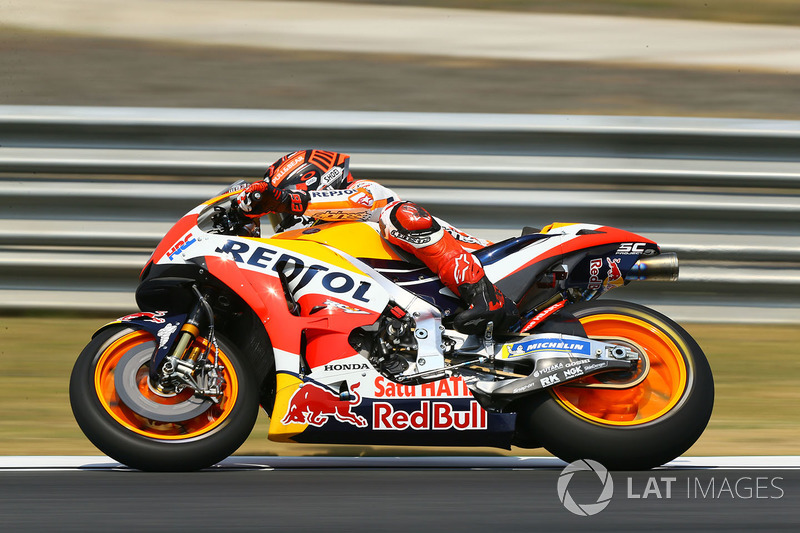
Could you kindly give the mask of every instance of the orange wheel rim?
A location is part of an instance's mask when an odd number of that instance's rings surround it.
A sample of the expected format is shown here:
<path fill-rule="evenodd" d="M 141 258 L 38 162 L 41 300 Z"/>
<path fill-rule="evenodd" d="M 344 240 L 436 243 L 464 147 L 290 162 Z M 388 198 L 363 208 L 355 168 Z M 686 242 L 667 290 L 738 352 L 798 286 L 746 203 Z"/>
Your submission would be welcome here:
<path fill-rule="evenodd" d="M 621 426 L 635 426 L 644 424 L 664 416 L 683 398 L 687 388 L 687 363 L 679 343 L 654 325 L 638 318 L 616 314 L 596 314 L 579 319 L 589 337 L 599 340 L 608 339 L 627 339 L 644 351 L 643 356 L 648 358 L 650 367 L 648 373 L 640 383 L 628 388 L 603 388 L 601 382 L 591 376 L 580 382 L 555 387 L 550 391 L 560 404 L 581 418 L 597 424 Z"/>
<path fill-rule="evenodd" d="M 219 403 L 213 405 L 201 414 L 179 422 L 165 422 L 147 418 L 136 413 L 122 402 L 117 392 L 115 384 L 115 370 L 122 357 L 130 350 L 147 343 L 155 343 L 154 336 L 144 331 L 133 331 L 117 339 L 102 352 L 95 367 L 94 380 L 96 394 L 106 412 L 124 427 L 138 434 L 151 438 L 162 440 L 180 440 L 191 439 L 210 432 L 221 425 L 228 417 L 233 408 L 238 392 L 238 382 L 230 360 L 222 351 L 213 352 L 208 356 L 212 363 L 218 357 L 222 367 L 221 372 L 224 382 Z M 193 392 L 188 388 L 177 394 L 169 395 L 157 394 L 149 385 L 149 375 L 147 366 L 143 366 L 137 370 L 136 380 L 138 391 L 148 400 L 165 405 L 178 404 L 192 398 Z M 192 346 L 205 347 L 205 339 L 196 339 Z"/>

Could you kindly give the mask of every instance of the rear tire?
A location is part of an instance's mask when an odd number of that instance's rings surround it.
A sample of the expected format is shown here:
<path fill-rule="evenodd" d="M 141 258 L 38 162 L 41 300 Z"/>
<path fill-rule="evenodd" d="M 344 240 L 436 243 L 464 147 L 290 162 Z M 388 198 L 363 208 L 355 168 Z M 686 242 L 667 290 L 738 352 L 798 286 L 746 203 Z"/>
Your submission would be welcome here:
<path fill-rule="evenodd" d="M 89 440 L 103 452 L 127 466 L 145 471 L 191 471 L 211 466 L 232 454 L 248 437 L 255 423 L 259 403 L 257 387 L 246 360 L 237 353 L 232 343 L 219 336 L 217 354 L 223 367 L 221 373 L 225 381 L 222 398 L 218 404 L 194 397 L 191 390 L 171 395 L 160 394 L 148 387 L 147 370 L 149 358 L 156 346 L 156 339 L 147 332 L 119 325 L 103 330 L 86 347 L 78 357 L 70 380 L 70 400 L 75 419 Z M 119 386 L 123 376 L 130 385 Z M 198 338 L 197 345 L 202 346 L 203 340 Z M 143 417 L 142 412 L 153 413 Z"/>
<path fill-rule="evenodd" d="M 533 398 L 518 414 L 521 432 L 535 436 L 548 451 L 567 462 L 583 459 L 594 459 L 610 470 L 641 470 L 659 466 L 679 456 L 691 447 L 704 431 L 712 413 L 714 398 L 714 387 L 711 369 L 701 349 L 686 331 L 670 319 L 644 306 L 626 302 L 609 300 L 578 304 L 568 309 L 581 323 L 590 337 L 641 347 L 651 365 L 643 381 L 625 388 L 604 388 L 600 381 L 591 377 L 583 379 L 584 383 L 601 384 L 598 388 L 563 385 L 549 390 L 547 394 Z"/>

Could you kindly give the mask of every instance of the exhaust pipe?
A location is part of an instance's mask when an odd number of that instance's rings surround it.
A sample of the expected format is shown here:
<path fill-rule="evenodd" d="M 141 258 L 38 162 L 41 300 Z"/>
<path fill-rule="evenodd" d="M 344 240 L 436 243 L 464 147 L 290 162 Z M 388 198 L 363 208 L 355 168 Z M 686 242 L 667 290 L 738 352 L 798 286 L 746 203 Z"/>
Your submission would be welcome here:
<path fill-rule="evenodd" d="M 635 280 L 662 281 L 675 281 L 678 279 L 679 269 L 677 254 L 673 252 L 669 252 L 653 256 L 640 258 L 633 266 L 626 275 L 625 279 L 629 281 Z"/>

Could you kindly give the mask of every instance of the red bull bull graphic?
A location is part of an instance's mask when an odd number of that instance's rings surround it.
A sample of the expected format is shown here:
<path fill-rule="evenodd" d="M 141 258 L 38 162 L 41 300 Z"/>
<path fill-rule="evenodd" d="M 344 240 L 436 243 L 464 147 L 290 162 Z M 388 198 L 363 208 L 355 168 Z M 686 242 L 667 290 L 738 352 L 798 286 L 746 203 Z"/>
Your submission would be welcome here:
<path fill-rule="evenodd" d="M 613 258 L 606 257 L 608 268 L 606 284 L 613 286 L 621 286 L 624 282 L 622 274 L 619 266 L 620 258 Z"/>
<path fill-rule="evenodd" d="M 141 320 L 157 324 L 162 324 L 166 322 L 165 316 L 168 314 L 167 311 L 158 311 L 154 312 L 141 312 L 127 315 L 118 319 L 118 321 L 123 322 L 137 320 Z"/>
<path fill-rule="evenodd" d="M 368 423 L 366 419 L 354 413 L 351 409 L 361 404 L 361 397 L 355 390 L 360 384 L 352 385 L 351 390 L 355 397 L 350 400 L 341 400 L 338 395 L 326 388 L 315 384 L 311 382 L 307 382 L 294 393 L 289 401 L 289 408 L 280 423 L 285 424 L 308 424 L 313 426 L 320 427 L 327 423 L 332 415 L 336 420 L 359 427 L 367 427 Z"/>

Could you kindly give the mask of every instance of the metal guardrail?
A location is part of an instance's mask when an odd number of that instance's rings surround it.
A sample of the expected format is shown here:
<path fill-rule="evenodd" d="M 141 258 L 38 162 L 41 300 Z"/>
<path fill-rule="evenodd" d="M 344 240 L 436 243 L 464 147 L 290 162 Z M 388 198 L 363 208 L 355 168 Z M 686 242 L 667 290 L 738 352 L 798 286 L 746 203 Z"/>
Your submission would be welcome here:
<path fill-rule="evenodd" d="M 282 152 L 302 146 L 321 146 L 344 151 L 442 154 L 539 155 L 654 157 L 789 161 L 796 161 L 796 148 L 800 133 L 800 123 L 787 121 L 653 117 L 621 117 L 483 114 L 388 113 L 380 112 L 126 108 L 90 108 L 51 106 L 0 106 L 4 146 L 33 146 L 141 149 L 169 149 L 262 151 L 270 149 Z"/>
<path fill-rule="evenodd" d="M 460 227 L 495 240 L 515 235 L 523 225 L 543 225 L 558 219 L 615 225 L 651 237 L 681 258 L 681 279 L 675 284 L 632 284 L 618 295 L 649 304 L 683 320 L 800 322 L 800 122 L 630 117 L 602 117 L 96 108 L 0 106 L 0 309 L 93 309 L 121 312 L 131 309 L 138 271 L 161 236 L 177 217 L 236 178 L 258 179 L 270 162 L 289 150 L 312 146 L 345 151 L 351 154 L 354 175 L 376 179 Z"/>

